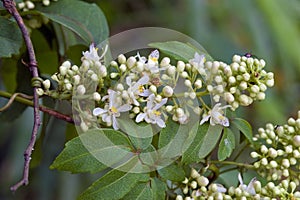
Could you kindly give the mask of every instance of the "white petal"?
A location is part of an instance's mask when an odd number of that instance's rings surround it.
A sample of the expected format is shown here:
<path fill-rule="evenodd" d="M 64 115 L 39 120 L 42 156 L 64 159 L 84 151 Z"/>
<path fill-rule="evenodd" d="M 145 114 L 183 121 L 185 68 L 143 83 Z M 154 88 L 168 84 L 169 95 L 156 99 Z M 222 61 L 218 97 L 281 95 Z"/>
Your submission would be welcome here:
<path fill-rule="evenodd" d="M 156 119 L 156 122 L 158 126 L 162 128 L 166 127 L 165 123 L 161 118 L 157 118 L 159 119 Z"/>
<path fill-rule="evenodd" d="M 200 125 L 204 124 L 207 120 L 208 121 L 211 116 L 210 115 L 206 115 L 208 116 L 203 117 L 201 121 L 200 120 Z"/>
<path fill-rule="evenodd" d="M 138 123 L 144 120 L 144 119 L 146 115 L 146 113 L 142 113 L 138 114 L 135 121 Z"/>
<path fill-rule="evenodd" d="M 240 183 L 240 185 L 243 185 L 243 181 L 240 173 L 238 175 L 238 179 Z"/>
<path fill-rule="evenodd" d="M 126 82 L 128 86 L 131 86 L 131 77 L 129 76 L 127 77 L 126 78 Z"/>
<path fill-rule="evenodd" d="M 98 107 L 93 110 L 93 115 L 96 116 L 100 115 L 108 111 L 101 108 L 98 108 Z"/>
<path fill-rule="evenodd" d="M 138 96 L 147 97 L 152 94 L 150 90 L 149 89 L 145 89 L 142 93 L 138 94 L 140 95 Z"/>
<path fill-rule="evenodd" d="M 148 75 L 145 75 L 137 81 L 137 84 L 142 85 L 144 85 L 148 83 L 150 79 Z"/>
<path fill-rule="evenodd" d="M 118 130 L 119 129 L 116 117 L 113 115 L 112 118 L 113 123 L 112 126 L 113 124 L 113 129 L 116 130 Z"/>
<path fill-rule="evenodd" d="M 165 98 L 163 99 L 162 99 L 160 103 L 156 104 L 153 108 L 153 110 L 156 110 L 163 106 L 165 103 L 166 105 L 166 103 L 168 99 L 169 98 Z"/>
<path fill-rule="evenodd" d="M 125 104 L 119 107 L 118 108 L 118 112 L 124 112 L 129 111 L 132 107 L 132 106 L 128 104 Z"/>

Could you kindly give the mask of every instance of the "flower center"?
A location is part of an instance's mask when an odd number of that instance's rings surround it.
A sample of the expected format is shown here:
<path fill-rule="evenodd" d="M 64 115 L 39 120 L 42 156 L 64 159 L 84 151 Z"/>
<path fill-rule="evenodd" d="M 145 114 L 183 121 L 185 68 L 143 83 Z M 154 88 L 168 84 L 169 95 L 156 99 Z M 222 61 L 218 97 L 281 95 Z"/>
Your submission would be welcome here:
<path fill-rule="evenodd" d="M 113 106 L 110 108 L 110 111 L 115 114 L 116 113 L 118 112 L 117 108 Z"/>
<path fill-rule="evenodd" d="M 157 115 L 155 116 L 160 116 L 161 114 L 161 112 L 159 111 L 153 111 L 153 114 Z"/>
<path fill-rule="evenodd" d="M 144 92 L 144 88 L 141 84 L 138 89 L 139 92 L 142 93 Z"/>

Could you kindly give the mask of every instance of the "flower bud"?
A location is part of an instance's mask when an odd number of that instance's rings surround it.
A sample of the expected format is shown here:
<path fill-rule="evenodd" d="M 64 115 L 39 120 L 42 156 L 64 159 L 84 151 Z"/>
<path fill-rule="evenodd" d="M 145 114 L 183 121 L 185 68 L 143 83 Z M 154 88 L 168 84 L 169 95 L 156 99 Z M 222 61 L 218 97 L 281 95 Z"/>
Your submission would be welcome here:
<path fill-rule="evenodd" d="M 98 92 L 94 92 L 93 95 L 93 99 L 96 101 L 100 101 L 101 99 L 101 97 L 99 93 Z"/>
<path fill-rule="evenodd" d="M 118 63 L 115 61 L 111 61 L 110 65 L 114 67 L 118 67 Z"/>
<path fill-rule="evenodd" d="M 178 61 L 177 64 L 177 71 L 179 72 L 183 72 L 185 68 L 185 63 L 182 61 Z"/>
<path fill-rule="evenodd" d="M 79 85 L 77 88 L 77 93 L 80 95 L 84 95 L 86 91 L 85 87 L 83 85 Z"/>
<path fill-rule="evenodd" d="M 77 72 L 79 68 L 78 67 L 77 65 L 74 65 L 70 68 L 75 72 Z"/>
<path fill-rule="evenodd" d="M 300 135 L 295 135 L 293 138 L 293 143 L 296 147 L 300 147 Z"/>
<path fill-rule="evenodd" d="M 224 97 L 225 101 L 229 103 L 234 102 L 235 98 L 234 97 L 231 93 L 227 92 L 225 92 Z"/>
<path fill-rule="evenodd" d="M 83 132 L 87 131 L 89 127 L 87 125 L 85 122 L 81 122 L 80 125 L 81 128 Z"/>
<path fill-rule="evenodd" d="M 247 89 L 247 87 L 248 87 L 246 82 L 244 81 L 242 81 L 239 85 L 239 87 L 243 90 Z"/>
<path fill-rule="evenodd" d="M 134 66 L 136 63 L 136 58 L 132 56 L 131 56 L 127 59 L 127 63 L 126 61 L 128 68 L 130 68 L 134 67 Z"/>
<path fill-rule="evenodd" d="M 65 87 L 68 91 L 71 91 L 73 87 L 71 83 L 67 83 L 66 82 Z"/>
<path fill-rule="evenodd" d="M 160 65 L 161 67 L 165 67 L 169 65 L 170 63 L 170 58 L 169 57 L 165 57 L 161 60 Z"/>
<path fill-rule="evenodd" d="M 126 62 L 126 57 L 122 54 L 121 53 L 118 57 L 118 62 L 121 64 L 125 64 Z"/>
<path fill-rule="evenodd" d="M 169 86 L 165 86 L 162 91 L 164 96 L 167 97 L 171 97 L 173 94 L 173 88 Z"/>
<path fill-rule="evenodd" d="M 169 66 L 167 70 L 167 74 L 172 77 L 173 76 L 175 75 L 176 71 L 176 70 L 175 66 Z"/>
<path fill-rule="evenodd" d="M 250 155 L 252 158 L 258 158 L 260 155 L 256 152 L 251 152 Z"/>
<path fill-rule="evenodd" d="M 183 200 L 183 197 L 181 195 L 177 195 L 175 200 Z"/>
<path fill-rule="evenodd" d="M 162 100 L 162 96 L 161 95 L 157 95 L 155 98 L 155 99 L 157 102 L 161 102 Z"/>
<path fill-rule="evenodd" d="M 99 81 L 99 79 L 97 75 L 98 74 L 92 74 L 91 77 L 92 81 L 97 82 Z"/>
<path fill-rule="evenodd" d="M 190 185 L 192 189 L 196 189 L 198 185 L 196 181 L 192 181 Z"/>
<path fill-rule="evenodd" d="M 51 84 L 50 82 L 51 81 L 47 79 L 43 81 L 43 85 L 46 90 L 48 90 L 49 89 Z"/>
<path fill-rule="evenodd" d="M 30 9 L 34 9 L 35 7 L 34 3 L 28 0 L 28 1 L 25 2 L 27 8 L 30 10 Z"/>
<path fill-rule="evenodd" d="M 44 90 L 41 88 L 37 88 L 36 91 L 39 96 L 42 96 L 44 94 Z"/>
<path fill-rule="evenodd" d="M 151 85 L 149 88 L 149 89 L 152 93 L 156 93 L 157 91 L 157 87 L 155 85 Z"/>
<path fill-rule="evenodd" d="M 283 159 L 282 162 L 282 166 L 286 168 L 289 168 L 290 167 L 290 163 L 288 159 Z"/>
<path fill-rule="evenodd" d="M 60 74 L 63 76 L 65 76 L 67 74 L 67 70 L 69 70 L 64 66 L 63 65 L 59 67 Z"/>
<path fill-rule="evenodd" d="M 140 113 L 140 108 L 139 107 L 135 107 L 131 110 L 136 114 Z"/>
<path fill-rule="evenodd" d="M 267 80 L 266 83 L 267 86 L 270 87 L 274 86 L 274 79 L 269 79 L 271 80 Z"/>
<path fill-rule="evenodd" d="M 202 81 L 199 79 L 197 79 L 194 84 L 197 90 L 198 89 L 202 87 Z"/>
<path fill-rule="evenodd" d="M 276 150 L 273 148 L 269 148 L 268 153 L 271 158 L 276 158 L 278 154 L 277 155 L 277 150 Z"/>
<path fill-rule="evenodd" d="M 114 79 L 115 78 L 120 74 L 116 73 L 114 73 L 114 72 L 110 74 L 110 78 Z"/>
<path fill-rule="evenodd" d="M 194 92 L 190 92 L 189 96 L 191 99 L 195 99 L 196 97 L 196 93 Z"/>
<path fill-rule="evenodd" d="M 184 114 L 184 110 L 182 108 L 178 108 L 177 107 L 176 112 L 177 117 L 182 117 Z"/>
<path fill-rule="evenodd" d="M 187 78 L 188 77 L 188 73 L 185 71 L 184 71 L 180 74 L 182 78 Z"/>
<path fill-rule="evenodd" d="M 269 165 L 273 168 L 276 168 L 278 165 L 276 161 L 275 160 L 271 160 L 273 161 L 270 161 Z"/>
<path fill-rule="evenodd" d="M 199 186 L 203 187 L 201 186 L 206 187 L 209 183 L 209 182 L 208 178 L 207 178 L 203 176 L 200 176 L 196 178 L 197 182 L 199 185 Z"/>
<path fill-rule="evenodd" d="M 127 68 L 125 64 L 121 64 L 119 68 L 121 72 L 125 72 Z"/>
<path fill-rule="evenodd" d="M 260 100 L 264 100 L 265 98 L 265 93 L 261 92 L 260 91 L 257 95 L 257 99 Z"/>
<path fill-rule="evenodd" d="M 232 62 L 237 62 L 238 64 L 241 60 L 241 56 L 237 55 L 234 55 L 232 59 Z"/>

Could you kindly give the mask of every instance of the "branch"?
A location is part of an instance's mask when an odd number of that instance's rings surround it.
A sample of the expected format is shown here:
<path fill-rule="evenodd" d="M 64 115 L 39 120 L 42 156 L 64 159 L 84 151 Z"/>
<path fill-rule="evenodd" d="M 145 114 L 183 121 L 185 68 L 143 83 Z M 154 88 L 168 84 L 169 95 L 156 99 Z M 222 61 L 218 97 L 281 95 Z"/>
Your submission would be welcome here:
<path fill-rule="evenodd" d="M 20 186 L 28 184 L 29 168 L 31 156 L 36 139 L 37 133 L 39 128 L 41 124 L 41 120 L 39 112 L 39 98 L 37 93 L 37 89 L 41 84 L 38 80 L 39 76 L 35 54 L 33 47 L 28 30 L 27 30 L 22 18 L 16 8 L 16 3 L 12 0 L 2 0 L 3 5 L 6 9 L 15 19 L 22 33 L 29 57 L 29 61 L 28 66 L 32 76 L 33 84 L 32 82 L 33 88 L 33 101 L 34 119 L 34 123 L 30 141 L 24 153 L 24 159 L 25 159 L 23 171 L 23 178 L 17 183 L 10 188 L 12 191 L 16 191 Z"/>
<path fill-rule="evenodd" d="M 29 106 L 33 107 L 34 105 L 32 101 L 30 100 L 29 99 L 27 95 L 25 96 L 21 93 L 15 93 L 13 94 L 3 91 L 0 90 L 0 96 L 7 98 L 10 98 L 9 102 L 4 107 L 0 108 L 0 112 L 8 107 L 14 101 L 16 101 L 26 105 Z M 40 111 L 42 111 L 48 114 L 57 118 L 65 121 L 70 123 L 74 123 L 74 121 L 72 117 L 61 113 L 48 107 L 41 105 L 39 107 Z"/>

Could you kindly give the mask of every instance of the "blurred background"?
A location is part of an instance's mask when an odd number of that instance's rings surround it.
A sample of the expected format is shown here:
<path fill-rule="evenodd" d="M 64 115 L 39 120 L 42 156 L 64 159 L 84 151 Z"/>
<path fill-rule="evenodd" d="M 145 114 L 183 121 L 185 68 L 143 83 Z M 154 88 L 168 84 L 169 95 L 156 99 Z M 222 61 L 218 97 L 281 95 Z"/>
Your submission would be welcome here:
<path fill-rule="evenodd" d="M 231 62 L 231 57 L 235 54 L 244 54 L 248 52 L 266 60 L 266 70 L 275 72 L 275 86 L 267 91 L 266 101 L 258 102 L 248 108 L 238 108 L 239 114 L 250 122 L 255 132 L 258 128 L 269 122 L 276 124 L 283 124 L 291 116 L 296 116 L 300 106 L 300 0 L 283 1 L 277 0 L 226 0 L 135 0 L 90 0 L 86 2 L 97 4 L 103 11 L 107 18 L 111 35 L 133 28 L 151 26 L 173 29 L 183 33 L 197 40 L 208 52 L 213 58 L 227 62 Z M 23 152 L 28 143 L 32 127 L 32 109 L 29 108 L 16 120 L 11 123 L 0 121 L 0 149 L 1 153 L 0 160 L 0 199 L 72 200 L 95 180 L 100 175 L 72 175 L 68 173 L 49 170 L 48 167 L 63 148 L 65 141 L 74 136 L 74 127 L 62 121 L 50 117 L 45 136 L 39 140 L 38 148 L 42 149 L 43 156 L 39 155 L 40 159 L 34 166 L 30 172 L 30 184 L 20 189 L 13 195 L 8 188 L 22 177 L 23 157 Z M 4 87 L 0 82 L 0 89 L 4 91 Z M 1 106 L 5 99 L 0 99 Z"/>

